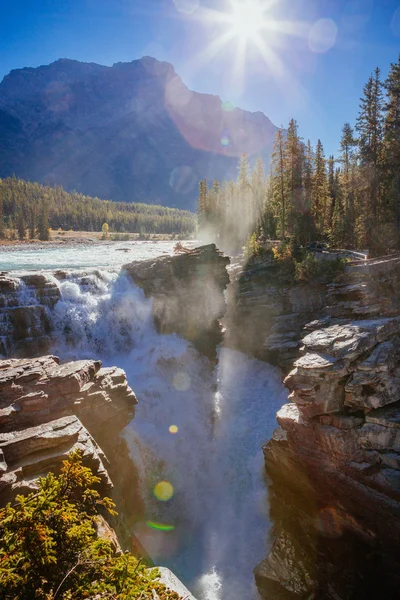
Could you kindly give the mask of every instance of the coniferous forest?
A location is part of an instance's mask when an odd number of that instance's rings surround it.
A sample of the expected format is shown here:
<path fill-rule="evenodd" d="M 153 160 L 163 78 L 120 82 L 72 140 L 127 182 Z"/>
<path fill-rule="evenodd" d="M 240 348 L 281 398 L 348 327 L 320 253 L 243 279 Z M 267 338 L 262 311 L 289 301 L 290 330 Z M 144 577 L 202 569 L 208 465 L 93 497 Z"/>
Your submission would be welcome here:
<path fill-rule="evenodd" d="M 261 234 L 270 239 L 279 239 L 305 246 L 317 241 L 337 248 L 368 249 L 373 256 L 400 248 L 400 57 L 396 63 L 391 64 L 387 79 L 383 81 L 378 67 L 372 73 L 364 87 L 358 116 L 354 124 L 344 123 L 341 134 L 340 151 L 337 156 L 326 156 L 320 139 L 314 147 L 300 136 L 297 123 L 293 118 L 286 129 L 277 131 L 269 173 L 265 172 L 262 160 L 258 159 L 252 171 L 246 155 L 242 155 L 238 169 L 238 180 L 221 183 L 215 181 L 211 187 L 201 180 L 198 207 L 199 231 L 228 251 L 238 250 L 252 234 L 257 236 Z"/>
<path fill-rule="evenodd" d="M 32 239 L 38 237 L 43 240 L 49 239 L 48 228 L 79 231 L 101 231 L 103 224 L 107 223 L 111 232 L 178 234 L 183 236 L 192 234 L 196 226 L 195 215 L 190 212 L 156 205 L 116 202 L 85 196 L 76 192 L 69 194 L 61 186 L 51 187 L 29 182 L 12 177 L 0 180 L 0 238 L 7 237 L 24 239 L 28 236 Z"/>

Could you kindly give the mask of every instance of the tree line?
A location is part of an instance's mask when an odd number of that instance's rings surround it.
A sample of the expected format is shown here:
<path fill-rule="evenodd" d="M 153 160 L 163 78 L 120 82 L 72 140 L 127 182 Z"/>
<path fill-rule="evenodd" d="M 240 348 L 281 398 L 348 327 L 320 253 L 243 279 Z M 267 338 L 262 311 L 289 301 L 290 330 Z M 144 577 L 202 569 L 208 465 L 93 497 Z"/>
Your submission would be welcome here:
<path fill-rule="evenodd" d="M 326 157 L 320 139 L 314 149 L 309 140 L 305 143 L 299 134 L 297 122 L 292 118 L 287 129 L 277 130 L 269 173 L 265 174 L 263 161 L 259 158 L 251 171 L 246 154 L 240 160 L 237 180 L 220 183 L 216 180 L 210 188 L 205 180 L 200 182 L 198 209 L 198 221 L 200 233 L 214 240 L 227 251 L 238 250 L 252 234 L 287 240 L 306 246 L 315 241 L 326 243 L 338 248 L 367 249 L 376 255 L 400 247 L 400 56 L 397 63 L 391 64 L 388 76 L 383 82 L 379 68 L 372 73 L 364 87 L 358 116 L 354 126 L 346 122 L 342 128 L 339 155 Z"/>
<path fill-rule="evenodd" d="M 101 231 L 104 222 L 108 224 L 110 231 L 122 233 L 153 233 L 190 235 L 196 229 L 196 219 L 194 214 L 187 211 L 155 205 L 136 203 L 113 202 L 83 195 L 76 192 L 68 193 L 60 186 L 52 187 L 26 181 L 13 177 L 0 180 L 0 238 L 7 237 L 25 239 L 27 234 L 32 239 L 38 237 L 43 240 L 49 239 L 49 228 L 56 229 L 82 231 Z"/>

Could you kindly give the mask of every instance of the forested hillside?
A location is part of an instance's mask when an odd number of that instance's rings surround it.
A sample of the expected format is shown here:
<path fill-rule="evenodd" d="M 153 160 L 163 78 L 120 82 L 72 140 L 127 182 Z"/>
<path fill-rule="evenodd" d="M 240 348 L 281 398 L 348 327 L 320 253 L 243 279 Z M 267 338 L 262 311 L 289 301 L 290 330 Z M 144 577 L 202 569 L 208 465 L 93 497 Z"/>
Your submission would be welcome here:
<path fill-rule="evenodd" d="M 106 201 L 76 193 L 66 193 L 61 186 L 51 187 L 14 178 L 0 179 L 0 238 L 6 235 L 24 237 L 22 232 L 29 230 L 30 237 L 34 238 L 38 234 L 43 238 L 48 227 L 54 229 L 90 231 L 100 231 L 104 223 L 108 224 L 111 231 L 116 232 L 147 233 L 168 233 L 189 234 L 194 231 L 196 224 L 194 215 L 190 212 L 160 206 L 137 203 L 129 203 Z"/>
<path fill-rule="evenodd" d="M 205 180 L 200 183 L 198 216 L 200 229 L 223 248 L 230 250 L 239 248 L 253 234 L 290 241 L 298 245 L 307 245 L 314 240 L 327 243 L 332 246 L 371 250 L 371 254 L 382 254 L 393 248 L 400 248 L 400 56 L 398 62 L 391 65 L 387 79 L 383 82 L 378 68 L 373 72 L 365 85 L 355 126 L 345 122 L 342 130 L 339 155 L 326 157 L 321 140 L 314 149 L 309 140 L 305 143 L 299 134 L 297 122 L 292 118 L 286 131 L 279 130 L 276 135 L 270 172 L 267 176 L 260 158 L 251 174 L 246 155 L 242 156 L 237 180 L 225 182 L 221 185 L 216 180 L 210 189 Z"/>

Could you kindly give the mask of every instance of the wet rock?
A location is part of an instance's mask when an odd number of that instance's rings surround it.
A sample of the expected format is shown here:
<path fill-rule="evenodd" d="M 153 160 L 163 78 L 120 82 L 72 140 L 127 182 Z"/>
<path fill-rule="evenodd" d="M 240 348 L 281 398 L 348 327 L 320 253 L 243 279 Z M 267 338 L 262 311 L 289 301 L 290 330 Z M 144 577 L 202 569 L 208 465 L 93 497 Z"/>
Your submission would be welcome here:
<path fill-rule="evenodd" d="M 7 356 L 34 356 L 42 354 L 48 349 L 51 343 L 51 320 L 47 311 L 53 308 L 60 299 L 60 290 L 53 278 L 49 278 L 44 275 L 36 273 L 23 276 L 19 278 L 6 276 L 0 276 L 0 326 L 2 334 L 0 344 L 0 355 Z"/>
<path fill-rule="evenodd" d="M 216 346 L 222 339 L 222 328 L 220 321 L 226 310 L 224 292 L 229 282 L 229 276 L 226 269 L 230 259 L 216 249 L 215 244 L 195 248 L 190 254 L 162 257 L 152 260 L 130 263 L 123 267 L 135 283 L 144 290 L 145 294 L 153 297 L 153 315 L 159 332 L 164 333 L 174 332 L 191 341 L 202 351 L 213 354 Z"/>

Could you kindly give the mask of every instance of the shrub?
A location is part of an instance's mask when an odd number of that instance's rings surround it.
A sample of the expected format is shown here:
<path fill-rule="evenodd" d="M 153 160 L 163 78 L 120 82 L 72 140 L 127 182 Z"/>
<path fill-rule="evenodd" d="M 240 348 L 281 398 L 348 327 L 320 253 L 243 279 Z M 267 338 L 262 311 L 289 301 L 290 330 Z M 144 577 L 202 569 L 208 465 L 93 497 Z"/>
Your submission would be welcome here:
<path fill-rule="evenodd" d="M 302 282 L 317 281 L 323 283 L 327 283 L 335 279 L 338 275 L 344 271 L 346 263 L 343 259 L 329 259 L 327 258 L 317 259 L 313 253 L 307 252 L 305 256 L 302 260 L 295 263 L 295 276 L 296 280 Z"/>
<path fill-rule="evenodd" d="M 51 473 L 39 480 L 38 491 L 25 496 L 18 496 L 14 505 L 9 504 L 0 511 L 0 589 L 5 600 L 28 600 L 32 599 L 51 600 L 81 600 L 98 595 L 103 599 L 131 600 L 135 599 L 152 600 L 154 596 L 152 590 L 156 591 L 161 600 L 180 600 L 176 592 L 171 592 L 157 580 L 158 573 L 157 569 L 148 569 L 138 560 L 128 553 L 117 555 L 109 542 L 97 537 L 96 526 L 100 511 L 116 515 L 114 503 L 107 497 L 101 497 L 95 487 L 101 480 L 88 468 L 82 465 L 82 454 L 78 451 L 73 453 L 64 462 L 59 477 Z"/>
<path fill-rule="evenodd" d="M 248 240 L 243 250 L 246 257 L 250 259 L 257 258 L 263 258 L 267 256 L 272 257 L 271 250 L 265 246 L 265 244 L 259 242 L 257 234 L 253 233 Z"/>

